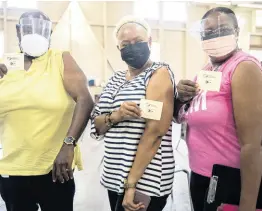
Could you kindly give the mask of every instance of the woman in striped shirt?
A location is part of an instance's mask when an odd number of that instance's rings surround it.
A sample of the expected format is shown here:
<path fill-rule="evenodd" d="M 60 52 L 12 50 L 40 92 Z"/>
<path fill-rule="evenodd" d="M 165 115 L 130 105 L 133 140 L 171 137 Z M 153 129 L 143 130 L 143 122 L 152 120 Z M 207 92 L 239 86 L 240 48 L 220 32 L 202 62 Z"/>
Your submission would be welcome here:
<path fill-rule="evenodd" d="M 117 40 L 117 46 L 121 53 L 122 60 L 126 62 L 127 66 L 127 70 L 117 72 L 109 81 L 102 93 L 93 113 L 91 135 L 97 139 L 103 137 L 105 144 L 104 166 L 101 181 L 102 185 L 108 189 L 110 204 L 112 210 L 122 210 L 131 211 L 140 209 L 145 205 L 142 203 L 135 204 L 134 200 L 135 192 L 138 191 L 146 195 L 152 197 L 147 211 L 161 211 L 165 206 L 167 197 L 171 193 L 174 174 L 174 162 L 172 146 L 172 129 L 171 125 L 173 112 L 174 92 L 174 76 L 168 65 L 164 63 L 157 63 L 150 60 L 151 36 L 150 29 L 147 23 L 143 20 L 128 16 L 122 19 L 118 24 L 115 31 L 115 36 Z M 141 118 L 141 114 L 139 106 L 142 98 L 163 102 L 163 109 L 160 121 Z"/>

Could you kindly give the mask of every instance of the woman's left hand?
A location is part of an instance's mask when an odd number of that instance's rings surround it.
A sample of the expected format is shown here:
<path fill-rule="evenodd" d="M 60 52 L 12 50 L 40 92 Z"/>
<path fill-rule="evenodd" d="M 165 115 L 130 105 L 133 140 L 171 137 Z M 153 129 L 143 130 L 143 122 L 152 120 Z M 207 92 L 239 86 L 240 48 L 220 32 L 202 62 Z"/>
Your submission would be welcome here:
<path fill-rule="evenodd" d="M 141 202 L 137 204 L 134 203 L 134 199 L 136 190 L 135 188 L 130 188 L 126 190 L 125 193 L 124 197 L 123 202 L 122 204 L 125 209 L 125 211 L 137 211 L 143 208 L 144 208 L 144 206 Z"/>

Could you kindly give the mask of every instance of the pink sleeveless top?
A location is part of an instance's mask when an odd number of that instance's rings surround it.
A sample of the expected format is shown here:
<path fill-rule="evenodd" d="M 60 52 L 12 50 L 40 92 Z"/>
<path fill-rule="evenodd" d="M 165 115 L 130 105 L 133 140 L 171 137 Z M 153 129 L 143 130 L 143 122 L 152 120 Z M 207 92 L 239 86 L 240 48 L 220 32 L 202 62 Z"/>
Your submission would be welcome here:
<path fill-rule="evenodd" d="M 236 168 L 240 168 L 240 145 L 237 138 L 233 112 L 232 97 L 231 84 L 232 76 L 238 64 L 244 61 L 252 61 L 260 67 L 260 62 L 252 56 L 241 51 L 239 51 L 220 67 L 218 71 L 222 71 L 222 76 L 220 92 L 203 91 L 197 96 L 193 100 L 187 112 L 183 114 L 183 118 L 187 123 L 187 141 L 189 153 L 189 161 L 191 170 L 196 173 L 208 177 L 210 177 L 212 173 L 212 168 L 214 164 L 219 164 Z M 209 64 L 203 69 L 207 70 L 211 70 L 211 65 Z"/>

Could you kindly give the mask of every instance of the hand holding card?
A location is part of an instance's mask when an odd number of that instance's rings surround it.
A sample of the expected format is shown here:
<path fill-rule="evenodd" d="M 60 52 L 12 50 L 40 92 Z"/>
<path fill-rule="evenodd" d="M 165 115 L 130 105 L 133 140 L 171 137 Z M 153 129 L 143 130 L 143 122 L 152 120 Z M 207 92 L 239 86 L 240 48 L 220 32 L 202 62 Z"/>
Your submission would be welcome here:
<path fill-rule="evenodd" d="M 140 110 L 138 106 L 135 102 L 123 102 L 120 107 L 119 109 L 112 113 L 111 117 L 113 118 L 113 122 L 116 123 L 120 122 L 124 120 L 128 120 L 133 119 L 140 118 Z"/>
<path fill-rule="evenodd" d="M 11 53 L 7 54 L 4 54 L 4 63 L 6 66 L 8 70 L 8 71 L 19 70 L 24 70 L 24 54 L 20 53 Z"/>
<path fill-rule="evenodd" d="M 163 102 L 160 102 L 151 100 L 141 99 L 140 104 L 141 113 L 141 117 L 145 118 L 146 119 L 160 120 L 161 118 L 163 106 Z"/>

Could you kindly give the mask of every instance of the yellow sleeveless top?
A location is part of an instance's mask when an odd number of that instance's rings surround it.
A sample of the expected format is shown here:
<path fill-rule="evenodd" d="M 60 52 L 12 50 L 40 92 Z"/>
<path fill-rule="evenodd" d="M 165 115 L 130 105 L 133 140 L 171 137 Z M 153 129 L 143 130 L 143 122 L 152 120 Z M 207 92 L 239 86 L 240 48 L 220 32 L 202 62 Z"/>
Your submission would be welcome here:
<path fill-rule="evenodd" d="M 0 159 L 0 174 L 5 175 L 19 175 L 23 176 L 48 174 L 52 169 L 54 161 L 63 143 L 71 123 L 75 105 L 74 101 L 67 93 L 63 85 L 63 74 L 64 68 L 62 54 L 63 52 L 59 51 L 49 50 L 46 54 L 32 61 L 32 65 L 28 71 L 23 70 L 9 71 L 0 81 L 0 139 L 3 155 Z M 81 157 L 78 145 L 75 149 L 75 157 L 73 167 L 77 165 L 78 169 L 82 169 Z"/>

